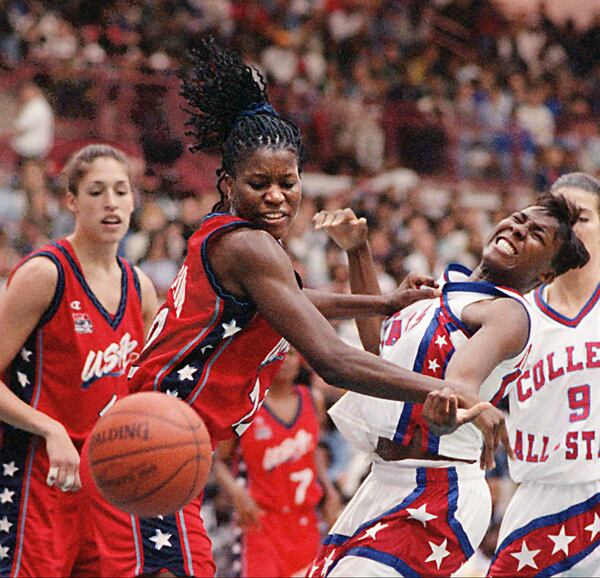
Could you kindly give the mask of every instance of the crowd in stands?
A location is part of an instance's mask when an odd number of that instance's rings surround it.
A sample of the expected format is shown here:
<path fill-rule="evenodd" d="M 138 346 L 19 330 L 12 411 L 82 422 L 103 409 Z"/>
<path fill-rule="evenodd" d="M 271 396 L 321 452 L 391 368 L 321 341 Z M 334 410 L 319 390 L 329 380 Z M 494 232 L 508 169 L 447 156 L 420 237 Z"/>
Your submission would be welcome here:
<path fill-rule="evenodd" d="M 0 289 L 20 258 L 46 241 L 69 233 L 72 222 L 62 199 L 53 143 L 65 148 L 67 119 L 99 117 L 114 141 L 126 143 L 133 156 L 139 200 L 132 229 L 121 250 L 150 276 L 162 298 L 175 276 L 186 248 L 185 241 L 218 198 L 210 188 L 191 190 L 178 163 L 182 157 L 214 183 L 214 161 L 185 152 L 185 140 L 169 111 L 155 105 L 164 87 L 176 85 L 175 71 L 198 36 L 210 33 L 242 54 L 275 86 L 270 95 L 274 106 L 303 129 L 308 159 L 304 201 L 287 245 L 307 286 L 348 291 L 346 260 L 322 233 L 313 231 L 310 220 L 317 210 L 351 206 L 369 221 L 372 247 L 384 289 L 391 289 L 411 269 L 437 276 L 450 261 L 474 266 L 491 224 L 565 173 L 576 169 L 600 176 L 600 65 L 594 55 L 600 42 L 600 16 L 585 30 L 552 21 L 544 11 L 509 20 L 493 2 L 482 0 L 112 0 L 101 2 L 70 0 L 52 4 L 36 0 L 0 0 L 0 107 L 19 112 L 0 119 L 0 144 L 12 154 L 0 154 Z M 364 473 L 364 460 L 352 453 L 331 426 L 326 433 L 332 478 L 349 498 Z M 209 485 L 206 506 L 224 576 L 230 560 L 230 510 Z M 38 118 L 32 127 L 50 140 L 35 148 L 23 148 L 23 125 L 18 124 L 30 99 L 36 99 Z M 512 489 L 503 465 L 489 477 L 497 506 L 495 525 Z M 131 80 L 137 84 L 128 125 L 122 127 L 111 115 Z M 344 322 L 336 327 L 346 340 L 359 342 L 353 324 Z M 105 79 L 103 96 L 86 74 L 90 67 Z M 313 387 L 320 387 L 329 403 L 334 401 L 333 389 L 313 378 Z M 494 545 L 495 524 L 482 547 L 481 560 Z M 36 83 L 23 82 L 22 70 L 34 71 Z M 89 132 L 75 137 L 92 140 L 109 135 Z"/>

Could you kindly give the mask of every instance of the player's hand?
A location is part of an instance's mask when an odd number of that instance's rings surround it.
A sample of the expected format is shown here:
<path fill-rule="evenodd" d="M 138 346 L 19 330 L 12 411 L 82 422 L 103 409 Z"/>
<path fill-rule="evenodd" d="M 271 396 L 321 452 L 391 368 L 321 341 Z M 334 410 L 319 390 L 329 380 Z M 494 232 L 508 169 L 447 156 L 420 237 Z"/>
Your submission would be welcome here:
<path fill-rule="evenodd" d="M 474 425 L 482 432 L 484 441 L 480 460 L 480 465 L 481 469 L 493 469 L 495 466 L 495 454 L 500 442 L 503 444 L 509 458 L 514 459 L 514 453 L 511 447 L 504 414 L 501 410 L 492 406 L 481 413 L 473 420 Z"/>
<path fill-rule="evenodd" d="M 240 487 L 232 497 L 233 501 L 233 507 L 237 515 L 237 525 L 243 530 L 251 529 L 260 527 L 261 522 L 260 519 L 264 512 L 256 503 L 245 488 Z"/>
<path fill-rule="evenodd" d="M 313 218 L 313 223 L 316 230 L 325 230 L 334 242 L 342 249 L 346 251 L 350 251 L 362 247 L 367 242 L 368 236 L 368 228 L 366 218 L 358 218 L 350 208 L 332 211 L 322 211 L 316 214 Z"/>
<path fill-rule="evenodd" d="M 474 420 L 485 411 L 493 407 L 489 402 L 478 402 L 469 409 L 462 409 L 458 407 L 458 400 L 453 390 L 449 388 L 430 392 L 427 397 L 423 405 L 422 416 L 428 424 L 429 428 L 433 434 L 438 436 L 445 435 L 453 432 L 461 426 Z"/>
<path fill-rule="evenodd" d="M 81 481 L 79 475 L 79 471 L 80 457 L 67 432 L 60 423 L 56 422 L 45 437 L 47 454 L 49 458 L 49 470 L 46 483 L 50 486 L 55 486 L 63 491 L 78 491 L 81 487 Z"/>
<path fill-rule="evenodd" d="M 389 314 L 394 313 L 408 306 L 417 301 L 424 299 L 428 299 L 441 296 L 441 292 L 437 283 L 432 277 L 415 273 L 409 273 L 396 290 L 389 297 Z"/>

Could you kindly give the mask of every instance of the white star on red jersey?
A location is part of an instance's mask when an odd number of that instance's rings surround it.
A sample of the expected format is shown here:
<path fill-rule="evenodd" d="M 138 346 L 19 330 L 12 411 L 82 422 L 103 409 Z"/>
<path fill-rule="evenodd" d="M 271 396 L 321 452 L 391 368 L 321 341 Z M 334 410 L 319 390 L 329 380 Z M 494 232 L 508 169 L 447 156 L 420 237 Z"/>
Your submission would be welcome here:
<path fill-rule="evenodd" d="M 418 508 L 405 508 L 409 514 L 409 519 L 414 519 L 423 523 L 423 525 L 425 528 L 427 522 L 437 518 L 439 516 L 428 513 L 426 509 L 427 504 L 426 503 Z"/>
<path fill-rule="evenodd" d="M 450 552 L 446 549 L 447 543 L 447 538 L 439 546 L 432 542 L 428 542 L 432 550 L 432 552 L 425 562 L 435 562 L 438 570 L 444 558 L 450 555 Z"/>
<path fill-rule="evenodd" d="M 511 555 L 518 560 L 518 566 L 517 571 L 519 571 L 524 567 L 529 566 L 537 570 L 537 565 L 534 560 L 535 556 L 541 551 L 539 549 L 535 550 L 529 550 L 527 545 L 525 541 L 523 541 L 522 548 L 520 552 L 511 553 Z"/>
<path fill-rule="evenodd" d="M 443 335 L 439 335 L 435 340 L 435 344 L 439 346 L 440 348 L 447 345 L 447 341 L 445 336 Z"/>
<path fill-rule="evenodd" d="M 15 473 L 19 470 L 19 468 L 15 466 L 15 462 L 11 460 L 11 462 L 3 464 L 3 474 L 4 476 L 13 477 Z"/>
<path fill-rule="evenodd" d="M 378 523 L 371 527 L 366 530 L 365 533 L 359 540 L 362 540 L 370 537 L 374 540 L 376 540 L 376 534 L 381 530 L 389 526 L 388 524 L 383 524 L 379 521 Z"/>
<path fill-rule="evenodd" d="M 330 566 L 333 564 L 334 558 L 335 549 L 333 549 L 325 559 L 324 561 L 323 568 L 321 574 L 322 577 L 326 576 L 327 572 L 328 571 Z"/>
<path fill-rule="evenodd" d="M 587 531 L 591 532 L 591 536 L 590 540 L 593 541 L 598 533 L 600 533 L 600 517 L 596 512 L 594 515 L 594 522 L 590 525 L 584 528 Z"/>
<path fill-rule="evenodd" d="M 179 376 L 179 381 L 181 381 L 188 380 L 193 381 L 193 375 L 197 370 L 198 369 L 188 364 L 186 366 L 179 370 L 177 372 Z"/>
<path fill-rule="evenodd" d="M 428 369 L 434 372 L 437 372 L 437 370 L 440 367 L 437 361 L 438 360 L 433 359 L 433 360 L 428 361 Z"/>
<path fill-rule="evenodd" d="M 565 529 L 564 524 L 557 535 L 548 535 L 548 538 L 554 542 L 552 553 L 552 556 L 559 551 L 563 551 L 565 555 L 569 556 L 569 544 L 577 538 L 574 536 L 567 535 Z"/>
<path fill-rule="evenodd" d="M 230 323 L 223 323 L 222 326 L 224 330 L 224 333 L 222 338 L 225 339 L 236 334 L 237 332 L 241 331 L 242 328 L 237 326 L 236 321 L 234 318 Z"/>
<path fill-rule="evenodd" d="M 154 543 L 155 549 L 160 551 L 163 547 L 172 547 L 170 540 L 173 534 L 167 533 L 163 533 L 160 529 L 156 529 L 156 534 L 148 539 Z"/>
<path fill-rule="evenodd" d="M 15 493 L 14 491 L 10 491 L 6 486 L 0 494 L 0 502 L 1 504 L 8 503 L 6 502 L 12 503 L 13 501 L 12 499 Z"/>
<path fill-rule="evenodd" d="M 3 560 L 9 557 L 9 555 L 8 553 L 10 548 L 9 547 L 5 547 L 0 545 L 0 560 Z"/>
<path fill-rule="evenodd" d="M 16 373 L 17 375 L 17 379 L 20 385 L 24 388 L 29 385 L 30 385 L 30 382 L 26 374 L 17 371 Z"/>
<path fill-rule="evenodd" d="M 9 532 L 11 527 L 12 527 L 13 523 L 9 522 L 7 518 L 7 516 L 3 516 L 3 517 L 0 521 L 0 531 L 7 533 Z"/>
<path fill-rule="evenodd" d="M 28 362 L 30 361 L 29 357 L 32 355 L 32 351 L 27 350 L 26 348 L 22 348 L 20 352 L 20 355 L 22 359 L 26 362 Z"/>

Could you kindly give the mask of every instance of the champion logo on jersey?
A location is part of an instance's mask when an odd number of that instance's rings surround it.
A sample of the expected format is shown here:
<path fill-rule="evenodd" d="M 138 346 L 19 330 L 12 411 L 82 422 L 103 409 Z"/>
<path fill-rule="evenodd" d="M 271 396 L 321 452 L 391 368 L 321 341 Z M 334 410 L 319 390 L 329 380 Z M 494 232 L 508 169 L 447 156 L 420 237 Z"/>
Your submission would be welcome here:
<path fill-rule="evenodd" d="M 92 334 L 94 330 L 92 322 L 89 316 L 85 313 L 73 313 L 72 315 L 74 322 L 74 331 L 79 334 Z"/>
<path fill-rule="evenodd" d="M 75 300 L 70 303 L 70 307 L 71 309 L 76 311 L 80 311 L 82 307 L 81 302 L 77 300 Z"/>

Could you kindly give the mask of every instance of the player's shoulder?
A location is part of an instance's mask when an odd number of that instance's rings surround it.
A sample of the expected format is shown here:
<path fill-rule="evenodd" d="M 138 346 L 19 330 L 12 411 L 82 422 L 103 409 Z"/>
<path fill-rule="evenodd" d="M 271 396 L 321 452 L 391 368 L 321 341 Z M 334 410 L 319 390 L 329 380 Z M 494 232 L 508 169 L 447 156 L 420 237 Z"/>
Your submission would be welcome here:
<path fill-rule="evenodd" d="M 19 284 L 25 282 L 31 286 L 39 284 L 45 287 L 49 287 L 56 284 L 60 271 L 58 261 L 45 252 L 38 252 L 28 257 L 19 264 L 11 276 L 10 285 Z"/>

